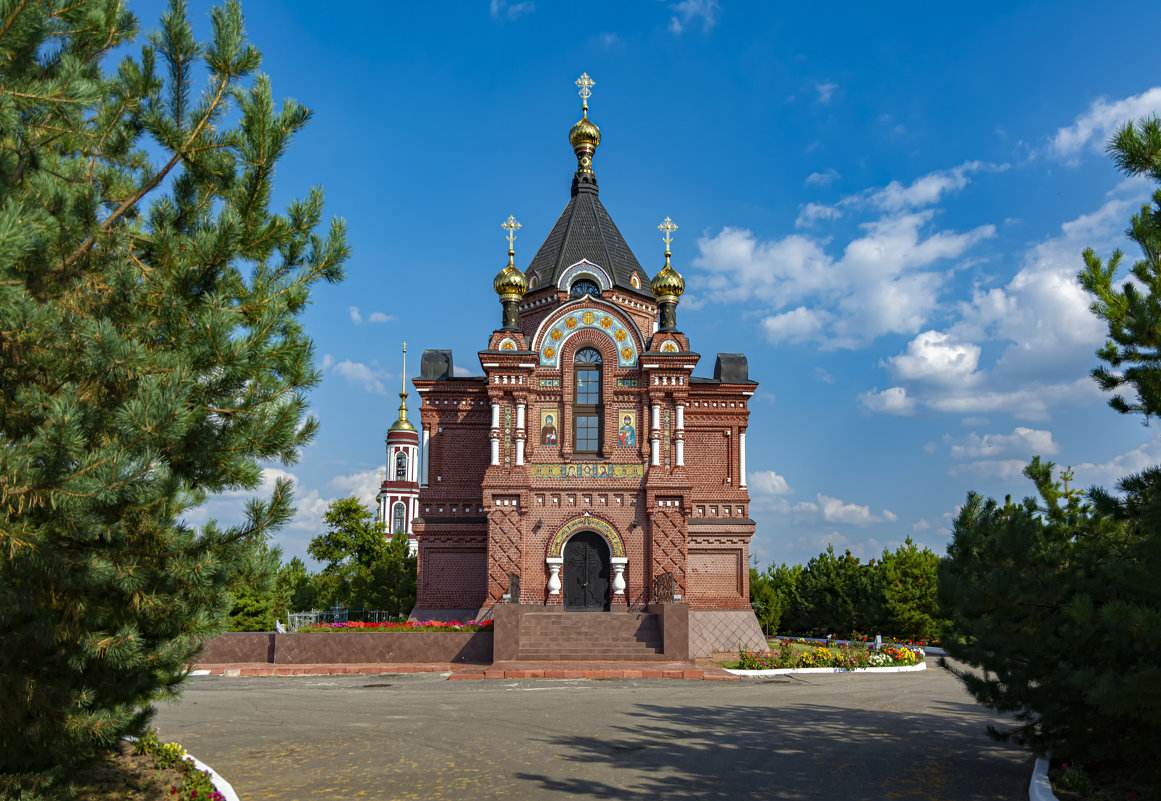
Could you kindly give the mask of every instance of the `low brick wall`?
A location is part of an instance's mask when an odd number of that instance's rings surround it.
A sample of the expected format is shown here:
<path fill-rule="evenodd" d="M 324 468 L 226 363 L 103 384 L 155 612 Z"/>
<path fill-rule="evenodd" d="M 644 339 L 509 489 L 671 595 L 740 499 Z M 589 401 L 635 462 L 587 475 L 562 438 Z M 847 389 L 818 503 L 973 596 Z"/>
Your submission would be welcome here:
<path fill-rule="evenodd" d="M 368 632 L 307 634 L 241 633 L 228 633 L 208 642 L 197 662 L 201 664 L 248 662 L 282 664 L 313 664 L 465 662 L 492 663 L 494 634 L 490 631 L 474 632 L 429 632 L 383 633 Z"/>

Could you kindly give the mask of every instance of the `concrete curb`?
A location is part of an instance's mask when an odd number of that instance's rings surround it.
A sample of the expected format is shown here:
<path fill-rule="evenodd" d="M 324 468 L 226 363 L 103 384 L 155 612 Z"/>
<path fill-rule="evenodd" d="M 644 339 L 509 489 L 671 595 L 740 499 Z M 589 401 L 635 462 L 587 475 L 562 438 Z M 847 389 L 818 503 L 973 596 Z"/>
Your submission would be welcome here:
<path fill-rule="evenodd" d="M 1028 793 L 1029 801 L 1059 801 L 1052 791 L 1048 774 L 1050 761 L 1048 757 L 1037 757 L 1033 770 Z"/>
<path fill-rule="evenodd" d="M 747 670 L 723 668 L 728 672 L 734 675 L 748 677 L 755 677 L 809 673 L 824 673 L 828 674 L 839 673 L 889 673 L 910 672 L 926 670 L 926 661 L 910 666 L 901 666 L 879 667 L 849 669 L 841 668 L 801 668 L 758 670 Z"/>
<path fill-rule="evenodd" d="M 209 772 L 211 780 L 215 788 L 223 797 L 224 801 L 240 801 L 240 799 L 230 783 L 223 777 L 207 765 L 191 755 L 187 753 L 186 757 L 192 760 L 197 770 Z"/>
<path fill-rule="evenodd" d="M 200 772 L 208 772 L 212 783 L 216 791 L 223 796 L 224 801 L 241 801 L 236 792 L 228 781 L 209 766 L 190 754 L 186 751 L 184 757 L 192 761 L 196 770 Z M 123 738 L 129 742 L 136 742 L 138 738 L 131 736 L 127 736 Z"/>

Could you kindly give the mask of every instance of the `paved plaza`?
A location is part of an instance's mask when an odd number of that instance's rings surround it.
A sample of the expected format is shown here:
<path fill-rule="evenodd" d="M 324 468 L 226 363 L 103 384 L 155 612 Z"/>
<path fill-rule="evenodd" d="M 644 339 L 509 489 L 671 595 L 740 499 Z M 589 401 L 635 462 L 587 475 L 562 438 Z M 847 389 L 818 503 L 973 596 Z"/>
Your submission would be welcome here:
<path fill-rule="evenodd" d="M 157 721 L 163 739 L 176 740 L 231 781 L 242 799 L 407 799 L 473 801 L 477 799 L 722 799 L 1025 799 L 1032 758 L 1023 750 L 990 740 L 984 726 L 995 718 L 971 699 L 952 675 L 933 665 L 927 671 L 909 674 L 784 676 L 728 682 L 627 679 L 450 681 L 438 674 L 231 678 L 214 676 L 193 678 L 179 703 L 161 705 Z"/>

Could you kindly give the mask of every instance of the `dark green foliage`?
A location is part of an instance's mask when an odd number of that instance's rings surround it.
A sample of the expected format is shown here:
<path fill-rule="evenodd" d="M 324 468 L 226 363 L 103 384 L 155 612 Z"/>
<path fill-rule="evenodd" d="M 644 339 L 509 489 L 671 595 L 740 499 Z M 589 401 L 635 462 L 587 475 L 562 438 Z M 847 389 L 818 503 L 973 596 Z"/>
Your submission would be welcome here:
<path fill-rule="evenodd" d="M 192 527 L 182 520 L 212 492 L 258 488 L 262 459 L 293 463 L 317 427 L 306 414 L 305 392 L 320 380 L 298 320 L 314 284 L 339 279 L 347 251 L 341 222 L 321 237 L 322 193 L 315 188 L 280 215 L 269 208 L 275 162 L 310 113 L 292 101 L 275 108 L 268 79 L 256 73 L 260 54 L 245 42 L 240 8 L 233 3 L 213 10 L 213 41 L 195 43 L 182 5 L 176 2 L 140 54 L 103 73 L 110 52 L 130 42 L 137 25 L 118 0 L 0 0 L 0 457 L 0 773 L 69 765 L 125 735 L 143 730 L 152 700 L 177 690 L 202 641 L 222 630 L 233 589 L 259 580 L 270 565 L 260 546 L 292 513 L 290 484 L 279 480 L 271 498 L 251 500 L 241 525 Z"/>
<path fill-rule="evenodd" d="M 1127 494 L 1119 500 L 1099 490 L 1090 491 L 1091 504 L 1082 503 L 1080 492 L 1066 491 L 1052 479 L 1052 464 L 1034 460 L 1024 472 L 1036 485 L 1040 498 L 1002 505 L 971 493 L 956 521 L 948 556 L 941 569 L 940 604 L 952 622 L 943 644 L 952 656 L 985 672 L 959 671 L 964 684 L 981 703 L 1016 716 L 1019 726 L 994 732 L 1041 751 L 1050 750 L 1093 767 L 1139 767 L 1161 778 L 1152 755 L 1161 732 L 1161 655 L 1156 646 L 1161 634 L 1161 544 L 1156 523 L 1161 522 L 1161 469 L 1123 480 L 1118 487 Z"/>
<path fill-rule="evenodd" d="M 414 606 L 416 597 L 417 559 L 409 554 L 406 535 L 399 531 L 387 540 L 385 523 L 375 519 L 375 514 L 353 497 L 333 501 L 324 516 L 328 531 L 314 538 L 308 549 L 309 556 L 327 564 L 315 580 L 321 606 L 336 604 L 354 608 L 385 611 L 393 616 L 407 616 Z"/>
<path fill-rule="evenodd" d="M 964 684 L 984 704 L 1016 714 L 1020 726 L 1000 734 L 1084 764 L 1086 768 L 1122 776 L 1131 771 L 1155 790 L 1161 787 L 1161 766 L 1154 757 L 1161 732 L 1161 580 L 1161 469 L 1155 468 L 1119 480 L 1117 497 L 1097 488 L 1086 492 L 1088 501 L 1052 482 L 1051 467 L 1034 460 L 1025 472 L 1035 483 L 1041 499 L 1001 505 L 971 494 L 957 521 L 949 559 L 941 573 L 940 603 L 954 624 L 944 642 L 954 656 L 985 671 L 982 676 L 964 672 Z M 1092 373 L 1104 390 L 1131 389 L 1129 397 L 1117 395 L 1109 402 L 1118 412 L 1143 414 L 1147 421 L 1161 410 L 1161 192 L 1156 192 L 1152 204 L 1134 215 L 1127 234 L 1144 254 L 1131 270 L 1136 283 L 1113 285 L 1123 254 L 1116 250 L 1106 266 L 1089 248 L 1078 280 L 1093 297 L 1092 311 L 1107 322 L 1109 339 L 1097 355 L 1106 363 Z M 1120 129 L 1108 146 L 1123 171 L 1161 181 L 1161 122 L 1151 119 Z"/>
<path fill-rule="evenodd" d="M 798 582 L 798 590 L 801 601 L 801 622 L 803 630 L 844 634 L 849 632 L 866 630 L 871 624 L 880 619 L 878 595 L 871 573 L 872 565 L 864 565 L 847 550 L 843 555 L 836 557 L 833 546 L 828 546 L 827 551 L 810 560 L 803 570 Z"/>
<path fill-rule="evenodd" d="M 267 575 L 264 580 L 246 584 L 236 589 L 233 594 L 234 601 L 229 618 L 229 631 L 274 631 L 275 620 L 282 619 L 285 623 L 288 612 L 314 609 L 317 594 L 313 586 L 312 576 L 308 574 L 302 560 L 295 556 L 289 563 L 278 566 L 281 553 L 277 547 L 268 549 L 264 547 L 261 557 L 270 560 Z"/>
<path fill-rule="evenodd" d="M 908 536 L 906 542 L 893 552 L 885 549 L 873 573 L 872 580 L 877 590 L 881 618 L 878 626 L 867 626 L 867 630 L 887 631 L 902 638 L 931 640 L 939 637 L 940 615 L 937 599 L 937 581 L 940 558 L 927 548 L 919 549 Z"/>

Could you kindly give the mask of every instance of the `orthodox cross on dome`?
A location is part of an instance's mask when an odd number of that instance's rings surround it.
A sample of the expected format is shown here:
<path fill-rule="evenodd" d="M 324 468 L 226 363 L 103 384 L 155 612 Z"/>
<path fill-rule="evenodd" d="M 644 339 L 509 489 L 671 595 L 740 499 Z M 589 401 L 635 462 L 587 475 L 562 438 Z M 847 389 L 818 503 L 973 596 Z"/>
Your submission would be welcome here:
<path fill-rule="evenodd" d="M 515 220 L 514 216 L 510 215 L 508 219 L 501 224 L 502 228 L 506 229 L 507 233 L 506 237 L 509 244 L 509 251 L 514 253 L 514 240 L 516 237 L 515 231 L 523 227 L 519 222 Z"/>
<path fill-rule="evenodd" d="M 403 365 L 401 379 L 401 393 L 402 397 L 406 398 L 406 343 L 404 340 L 402 349 L 403 357 Z"/>
<path fill-rule="evenodd" d="M 663 240 L 666 246 L 666 256 L 670 255 L 670 246 L 672 239 L 672 232 L 677 230 L 678 226 L 667 216 L 663 222 L 657 228 L 663 232 Z"/>
<path fill-rule="evenodd" d="M 579 94 L 582 99 L 582 111 L 587 113 L 587 103 L 588 99 L 591 95 L 591 87 L 595 86 L 595 82 L 588 76 L 586 72 L 581 75 L 575 83 L 580 89 Z"/>

